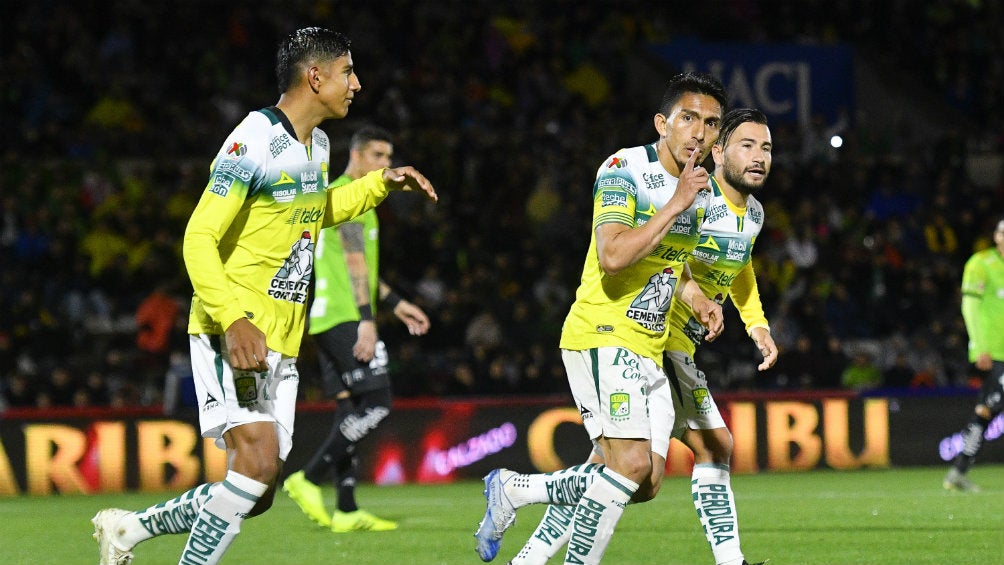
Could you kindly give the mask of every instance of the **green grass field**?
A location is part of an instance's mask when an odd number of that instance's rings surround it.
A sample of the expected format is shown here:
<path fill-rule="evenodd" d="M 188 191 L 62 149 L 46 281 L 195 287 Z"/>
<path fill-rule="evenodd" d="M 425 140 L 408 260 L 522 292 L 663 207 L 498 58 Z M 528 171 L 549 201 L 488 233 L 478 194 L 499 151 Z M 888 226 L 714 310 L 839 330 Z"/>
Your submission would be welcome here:
<path fill-rule="evenodd" d="M 969 475 L 984 488 L 980 493 L 945 492 L 940 485 L 945 468 L 916 468 L 900 470 L 744 475 L 734 477 L 744 551 L 750 560 L 770 559 L 770 565 L 968 565 L 1004 565 L 1004 465 L 976 465 Z M 271 511 L 247 522 L 224 562 L 246 565 L 396 565 L 453 565 L 482 563 L 474 552 L 473 534 L 484 508 L 480 481 L 440 486 L 359 487 L 358 498 L 367 509 L 400 522 L 399 531 L 335 535 L 311 524 L 282 492 Z M 0 563 L 24 565 L 68 565 L 97 563 L 97 553 L 89 519 L 100 507 L 115 506 L 133 509 L 163 501 L 172 492 L 161 495 L 142 494 L 0 498 Z M 606 553 L 605 564 L 714 565 L 690 501 L 689 478 L 667 479 L 657 500 L 628 508 Z M 176 563 L 185 541 L 184 536 L 164 536 L 137 546 L 135 565 L 170 565 Z M 521 509 L 516 525 L 508 532 L 497 562 L 504 564 L 520 547 L 544 511 L 541 505 Z"/>

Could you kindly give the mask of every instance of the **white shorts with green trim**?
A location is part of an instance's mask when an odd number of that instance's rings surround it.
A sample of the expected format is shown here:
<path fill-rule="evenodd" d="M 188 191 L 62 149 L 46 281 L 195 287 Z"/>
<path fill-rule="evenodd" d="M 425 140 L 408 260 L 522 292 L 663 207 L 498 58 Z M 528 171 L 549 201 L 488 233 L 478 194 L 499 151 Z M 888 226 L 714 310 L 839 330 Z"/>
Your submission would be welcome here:
<path fill-rule="evenodd" d="M 221 336 L 200 334 L 189 336 L 195 388 L 198 401 L 202 437 L 215 438 L 218 447 L 225 450 L 224 433 L 240 425 L 256 422 L 274 422 L 279 449 L 278 457 L 284 461 L 291 450 L 299 376 L 296 365 L 296 359 L 271 350 L 267 354 L 268 371 L 262 372 L 232 369 Z"/>
<path fill-rule="evenodd" d="M 667 362 L 665 367 L 668 378 L 676 417 L 672 427 L 672 437 L 680 438 L 688 428 L 696 430 L 707 430 L 727 427 L 711 394 L 705 374 L 698 369 L 694 361 L 687 353 L 680 351 L 667 351 L 665 358 Z"/>
<path fill-rule="evenodd" d="M 560 350 L 566 371 L 571 391 L 583 419 L 583 423 L 590 438 L 594 441 L 600 437 L 627 439 L 652 439 L 652 434 L 649 401 L 650 395 L 658 391 L 667 391 L 666 375 L 654 360 L 637 354 L 623 347 L 602 347 L 586 350 Z"/>

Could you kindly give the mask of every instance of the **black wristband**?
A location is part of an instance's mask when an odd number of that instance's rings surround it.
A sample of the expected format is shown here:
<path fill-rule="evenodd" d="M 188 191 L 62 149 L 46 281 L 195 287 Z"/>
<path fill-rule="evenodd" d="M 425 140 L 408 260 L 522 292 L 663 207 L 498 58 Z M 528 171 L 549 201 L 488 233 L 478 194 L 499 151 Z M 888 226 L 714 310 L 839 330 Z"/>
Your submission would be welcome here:
<path fill-rule="evenodd" d="M 360 321 L 371 321 L 374 319 L 373 312 L 371 304 L 368 303 L 363 305 L 359 306 Z"/>
<path fill-rule="evenodd" d="M 392 290 L 390 290 L 383 300 L 386 303 L 390 310 L 392 310 L 402 301 L 402 297 Z"/>

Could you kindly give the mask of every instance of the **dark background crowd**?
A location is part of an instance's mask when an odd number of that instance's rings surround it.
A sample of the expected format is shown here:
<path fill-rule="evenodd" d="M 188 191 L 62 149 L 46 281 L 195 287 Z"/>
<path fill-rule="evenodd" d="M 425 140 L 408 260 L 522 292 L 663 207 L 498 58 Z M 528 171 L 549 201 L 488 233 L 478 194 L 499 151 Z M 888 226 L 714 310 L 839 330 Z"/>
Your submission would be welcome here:
<path fill-rule="evenodd" d="M 987 0 L 762 2 L 733 0 L 699 2 L 465 1 L 155 2 L 5 2 L 0 35 L 0 318 L 0 406 L 174 405 L 184 401 L 188 369 L 187 314 L 191 291 L 179 250 L 187 218 L 205 185 L 210 161 L 226 135 L 248 111 L 275 103 L 274 50 L 279 39 L 302 25 L 321 25 L 348 33 L 362 88 L 346 120 L 326 123 L 336 172 L 347 157 L 347 139 L 355 127 L 372 122 L 395 132 L 396 162 L 415 165 L 434 181 L 442 200 L 435 206 L 409 194 L 395 194 L 380 208 L 382 276 L 431 315 L 432 331 L 416 339 L 383 311 L 380 331 L 390 350 L 395 391 L 400 396 L 547 393 L 568 391 L 557 347 L 560 326 L 573 298 L 589 238 L 592 179 L 600 162 L 618 148 L 654 141 L 651 119 L 666 79 L 678 70 L 652 56 L 648 46 L 679 38 L 816 45 L 851 44 L 856 62 L 909 100 L 894 112 L 864 100 L 843 122 L 773 123 L 774 170 L 763 194 L 767 225 L 753 252 L 760 290 L 781 356 L 775 368 L 757 374 L 758 354 L 729 306 L 725 335 L 696 356 L 717 390 L 936 388 L 972 386 L 958 292 L 962 266 L 973 250 L 988 245 L 995 220 L 1004 213 L 1004 178 L 992 165 L 1004 152 L 1004 6 Z M 299 364 L 303 399 L 321 398 L 312 342 L 306 339 Z M 845 141 L 839 149 L 828 143 L 834 133 Z"/>

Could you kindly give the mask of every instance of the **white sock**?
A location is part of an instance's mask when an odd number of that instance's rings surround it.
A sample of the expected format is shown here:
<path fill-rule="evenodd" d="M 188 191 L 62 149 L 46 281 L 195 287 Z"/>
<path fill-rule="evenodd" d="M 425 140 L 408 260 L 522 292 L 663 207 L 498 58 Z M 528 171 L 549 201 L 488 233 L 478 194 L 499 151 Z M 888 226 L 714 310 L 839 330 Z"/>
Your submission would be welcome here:
<path fill-rule="evenodd" d="M 541 503 L 575 506 L 578 502 L 582 495 L 604 468 L 602 464 L 584 464 L 575 466 L 552 473 L 524 474 L 518 474 L 505 480 L 503 489 L 515 507 L 519 508 L 528 504 Z"/>
<path fill-rule="evenodd" d="M 598 479 L 594 481 L 582 496 L 576 507 L 564 563 L 594 565 L 599 564 L 619 519 L 634 492 L 639 488 L 638 484 L 605 467 Z"/>
<path fill-rule="evenodd" d="M 175 498 L 122 517 L 118 523 L 123 532 L 119 539 L 130 548 L 143 541 L 159 535 L 186 533 L 190 531 L 202 506 L 209 497 L 211 488 L 216 483 L 207 483 L 198 486 Z"/>
<path fill-rule="evenodd" d="M 202 506 L 182 554 L 179 565 L 216 565 L 239 532 L 241 524 L 258 500 L 267 491 L 268 486 L 231 470 L 227 474 L 223 482 L 215 484 L 211 491 L 211 496 Z"/>
<path fill-rule="evenodd" d="M 694 466 L 691 485 L 693 498 L 696 510 L 714 556 L 717 565 L 740 565 L 743 561 L 744 557 L 740 547 L 740 541 L 737 514 L 733 492 L 730 485 L 729 465 L 707 464 L 699 464 Z"/>
<path fill-rule="evenodd" d="M 545 513 L 535 530 L 518 554 L 510 561 L 510 565 L 544 565 L 567 543 L 571 533 L 571 528 L 575 507 L 562 505 L 548 505 Z"/>

